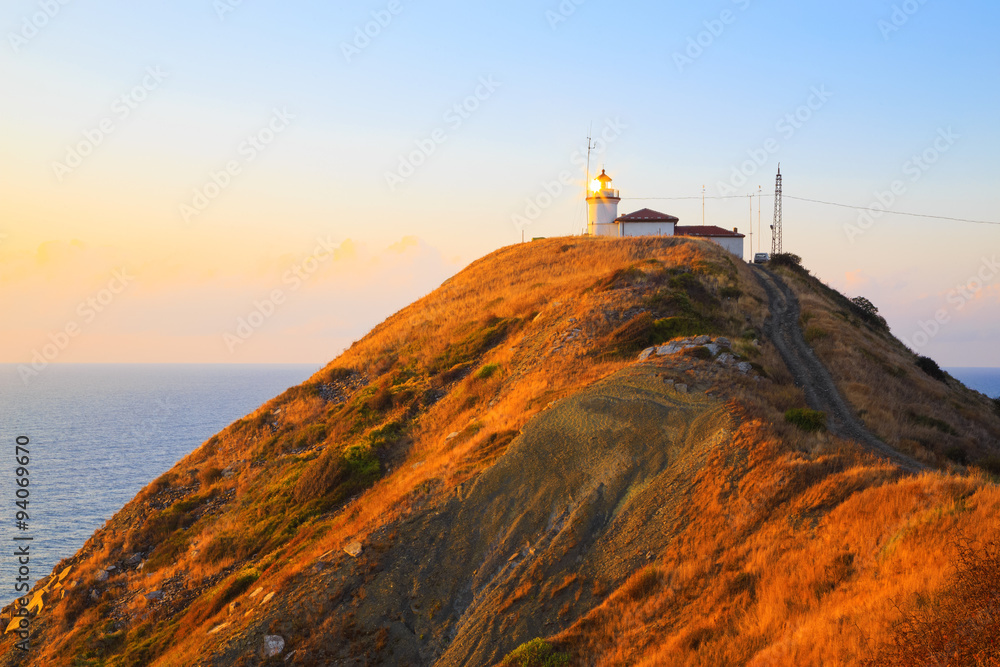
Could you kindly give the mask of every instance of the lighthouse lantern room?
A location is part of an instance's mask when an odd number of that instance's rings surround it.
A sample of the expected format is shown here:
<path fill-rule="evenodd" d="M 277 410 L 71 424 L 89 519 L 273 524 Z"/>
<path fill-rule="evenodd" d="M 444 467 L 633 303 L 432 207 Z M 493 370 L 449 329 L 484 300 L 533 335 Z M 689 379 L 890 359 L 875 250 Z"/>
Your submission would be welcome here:
<path fill-rule="evenodd" d="M 612 180 L 603 169 L 601 175 L 596 178 L 590 188 L 587 199 L 588 205 L 588 234 L 595 236 L 618 236 L 619 232 L 616 222 L 618 216 L 619 192 L 611 187 Z"/>

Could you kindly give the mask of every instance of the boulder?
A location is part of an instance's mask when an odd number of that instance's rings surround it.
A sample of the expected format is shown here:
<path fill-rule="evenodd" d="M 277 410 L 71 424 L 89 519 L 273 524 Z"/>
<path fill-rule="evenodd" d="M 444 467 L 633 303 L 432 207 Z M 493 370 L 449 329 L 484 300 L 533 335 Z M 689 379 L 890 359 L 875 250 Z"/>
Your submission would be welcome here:
<path fill-rule="evenodd" d="M 102 570 L 97 574 L 95 578 L 97 582 L 104 582 L 108 580 L 109 576 L 108 572 L 106 570 Z"/>
<path fill-rule="evenodd" d="M 643 351 L 639 356 L 639 361 L 646 361 L 656 351 L 656 347 L 650 347 Z"/>
<path fill-rule="evenodd" d="M 725 337 L 719 337 L 713 342 L 721 348 L 731 348 L 732 346 L 731 340 Z"/>
<path fill-rule="evenodd" d="M 142 554 L 138 553 L 134 553 L 125 561 L 127 565 L 134 566 L 139 564 L 142 560 Z"/>
<path fill-rule="evenodd" d="M 698 346 L 707 344 L 711 341 L 711 337 L 706 335 L 702 335 L 697 337 L 692 341 L 694 345 Z"/>
<path fill-rule="evenodd" d="M 726 365 L 730 364 L 736 358 L 731 354 L 727 353 L 723 353 L 717 357 L 716 362 Z"/>
<path fill-rule="evenodd" d="M 357 541 L 353 541 L 347 545 L 344 549 L 347 554 L 354 558 L 356 558 L 362 554 L 363 550 L 361 543 Z"/>
<path fill-rule="evenodd" d="M 704 346 L 704 347 L 710 351 L 713 356 L 717 355 L 720 351 L 720 346 L 714 343 L 710 343 Z"/>
<path fill-rule="evenodd" d="M 147 601 L 157 601 L 163 599 L 164 594 L 163 591 L 155 591 L 148 593 L 144 596 Z"/>
<path fill-rule="evenodd" d="M 744 374 L 748 374 L 752 369 L 752 363 L 743 361 L 737 364 L 737 368 L 740 372 Z"/>
<path fill-rule="evenodd" d="M 285 640 L 280 635 L 267 635 L 264 639 L 263 649 L 265 657 L 269 658 L 277 656 L 281 654 L 285 647 Z"/>

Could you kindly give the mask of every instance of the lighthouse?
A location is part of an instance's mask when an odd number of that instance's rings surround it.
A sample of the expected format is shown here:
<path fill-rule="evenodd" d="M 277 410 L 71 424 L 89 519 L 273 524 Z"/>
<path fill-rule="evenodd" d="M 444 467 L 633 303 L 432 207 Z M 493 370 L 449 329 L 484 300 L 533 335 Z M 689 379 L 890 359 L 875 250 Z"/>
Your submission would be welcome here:
<path fill-rule="evenodd" d="M 611 187 L 612 180 L 602 168 L 601 175 L 596 178 L 588 193 L 588 233 L 592 236 L 619 236 L 619 231 L 616 222 L 618 216 L 619 192 Z"/>

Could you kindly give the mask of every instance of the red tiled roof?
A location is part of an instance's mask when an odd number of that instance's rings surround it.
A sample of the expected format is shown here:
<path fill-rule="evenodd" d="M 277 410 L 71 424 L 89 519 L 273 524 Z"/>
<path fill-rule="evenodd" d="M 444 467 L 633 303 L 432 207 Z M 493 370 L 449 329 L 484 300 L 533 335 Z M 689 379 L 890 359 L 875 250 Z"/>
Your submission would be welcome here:
<path fill-rule="evenodd" d="M 744 234 L 721 228 L 717 226 L 677 226 L 674 231 L 677 236 L 717 237 L 745 238 Z"/>
<path fill-rule="evenodd" d="M 633 213 L 622 216 L 616 219 L 616 222 L 664 222 L 675 223 L 679 221 L 679 218 L 646 208 Z"/>

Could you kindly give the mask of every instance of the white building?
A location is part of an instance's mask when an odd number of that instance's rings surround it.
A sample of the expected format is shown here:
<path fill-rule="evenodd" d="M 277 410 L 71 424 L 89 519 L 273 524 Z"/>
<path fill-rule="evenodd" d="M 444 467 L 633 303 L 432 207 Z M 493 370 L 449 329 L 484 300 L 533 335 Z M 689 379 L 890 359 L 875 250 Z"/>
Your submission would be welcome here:
<path fill-rule="evenodd" d="M 679 221 L 677 217 L 646 208 L 623 216 L 618 216 L 619 192 L 611 187 L 612 180 L 603 169 L 601 175 L 597 177 L 588 192 L 588 234 L 594 236 L 625 237 L 652 236 L 687 236 L 706 239 L 717 243 L 733 254 L 743 259 L 745 235 L 739 233 L 737 227 L 731 231 L 715 226 L 676 226 Z"/>
<path fill-rule="evenodd" d="M 610 187 L 613 180 L 602 170 L 602 174 L 595 179 L 593 189 L 589 191 L 587 199 L 588 207 L 588 234 L 595 236 L 621 236 L 616 223 L 618 204 L 620 200 L 618 191 Z"/>

